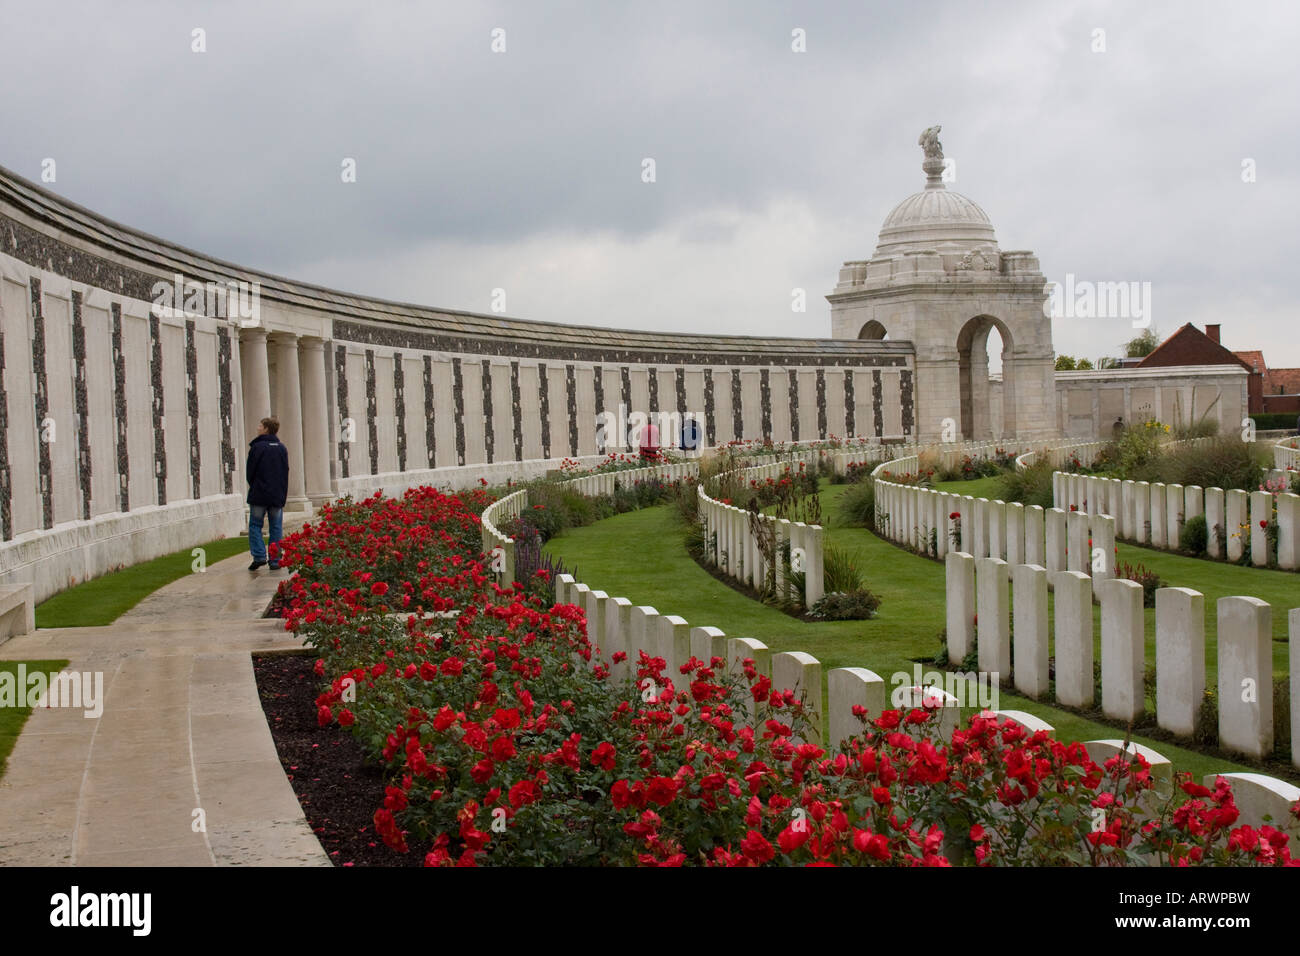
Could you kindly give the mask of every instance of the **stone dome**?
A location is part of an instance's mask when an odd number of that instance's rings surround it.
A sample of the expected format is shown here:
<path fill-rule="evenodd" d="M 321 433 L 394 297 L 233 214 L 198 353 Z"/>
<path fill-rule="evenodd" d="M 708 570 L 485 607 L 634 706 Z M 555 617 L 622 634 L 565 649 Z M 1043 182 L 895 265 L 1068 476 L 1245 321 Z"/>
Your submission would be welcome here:
<path fill-rule="evenodd" d="M 887 216 L 880 230 L 876 256 L 895 255 L 910 251 L 963 251 L 982 246 L 990 246 L 996 249 L 997 242 L 992 223 L 982 208 L 968 197 L 946 188 L 944 184 L 931 182 L 925 189 L 902 200 Z"/>

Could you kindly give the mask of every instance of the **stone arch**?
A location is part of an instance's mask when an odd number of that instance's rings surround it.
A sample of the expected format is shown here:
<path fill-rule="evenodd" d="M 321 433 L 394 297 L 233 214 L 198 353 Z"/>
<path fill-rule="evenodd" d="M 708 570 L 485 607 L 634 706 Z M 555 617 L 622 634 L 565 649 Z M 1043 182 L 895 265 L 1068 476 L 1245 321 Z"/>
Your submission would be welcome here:
<path fill-rule="evenodd" d="M 882 340 L 886 338 L 888 333 L 883 324 L 878 321 L 873 319 L 864 324 L 859 332 L 858 337 L 861 340 Z"/>
<path fill-rule="evenodd" d="M 966 440 L 985 440 L 1016 436 L 1016 372 L 1014 358 L 1014 337 L 1006 322 L 990 314 L 980 314 L 968 319 L 959 330 L 956 342 L 959 365 L 961 433 Z M 1002 342 L 1002 422 L 999 434 L 995 435 L 991 410 L 987 350 L 990 331 L 995 329 Z"/>

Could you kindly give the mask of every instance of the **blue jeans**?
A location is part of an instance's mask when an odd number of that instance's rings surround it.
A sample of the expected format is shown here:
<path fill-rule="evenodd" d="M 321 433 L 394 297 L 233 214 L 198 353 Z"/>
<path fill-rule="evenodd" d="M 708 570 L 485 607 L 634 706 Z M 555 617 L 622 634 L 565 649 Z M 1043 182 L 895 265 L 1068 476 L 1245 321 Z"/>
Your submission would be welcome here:
<path fill-rule="evenodd" d="M 282 523 L 283 509 L 257 505 L 250 505 L 249 538 L 250 553 L 255 561 L 267 561 L 267 549 L 263 542 L 263 521 L 269 516 L 270 522 L 270 544 L 278 543 L 282 537 Z"/>

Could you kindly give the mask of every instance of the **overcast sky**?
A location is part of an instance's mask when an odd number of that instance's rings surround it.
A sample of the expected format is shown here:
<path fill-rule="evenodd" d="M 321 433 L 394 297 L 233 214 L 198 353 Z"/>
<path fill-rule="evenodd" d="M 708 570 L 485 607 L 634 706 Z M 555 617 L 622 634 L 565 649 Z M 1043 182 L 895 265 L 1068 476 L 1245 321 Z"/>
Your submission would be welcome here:
<path fill-rule="evenodd" d="M 1220 322 L 1229 348 L 1263 348 L 1270 366 L 1300 366 L 1300 319 L 1292 280 L 1300 260 L 1297 94 L 1300 6 L 1292 3 L 683 2 L 421 2 L 5 3 L 0 48 L 8 81 L 0 116 L 0 165 L 39 182 L 44 158 L 56 160 L 55 192 L 120 222 L 236 263 L 344 290 L 439 307 L 491 312 L 493 289 L 505 289 L 507 315 L 579 324 L 769 335 L 830 336 L 828 294 L 843 260 L 869 257 L 887 211 L 923 184 L 917 134 L 935 123 L 958 175 L 953 185 L 990 214 L 1002 250 L 1033 249 L 1048 279 L 1151 282 L 1153 323 L 1166 335 L 1185 322 Z M 1056 351 L 1097 358 L 1134 334 L 1125 319 L 1056 319 Z M 807 313 L 791 312 L 791 289 L 807 289 Z M 343 159 L 356 160 L 356 183 L 342 182 Z M 656 182 L 642 182 L 643 159 L 655 159 Z M 806 31 L 806 53 L 791 50 L 793 30 Z M 194 29 L 203 29 L 207 52 L 192 52 Z M 494 28 L 504 29 L 505 52 L 492 52 Z M 1256 182 L 1242 182 L 1245 159 L 1255 161 Z M 1106 51 L 1092 52 L 1101 28 Z"/>

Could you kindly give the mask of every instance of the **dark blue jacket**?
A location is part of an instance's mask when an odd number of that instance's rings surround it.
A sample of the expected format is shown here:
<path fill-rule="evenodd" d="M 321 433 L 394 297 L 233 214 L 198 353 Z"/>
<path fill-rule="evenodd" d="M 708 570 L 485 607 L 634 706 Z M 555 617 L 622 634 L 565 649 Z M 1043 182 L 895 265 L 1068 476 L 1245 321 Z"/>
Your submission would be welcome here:
<path fill-rule="evenodd" d="M 287 496 L 289 466 L 287 448 L 274 434 L 258 435 L 250 443 L 246 469 L 246 477 L 249 487 L 247 504 L 283 509 Z"/>

